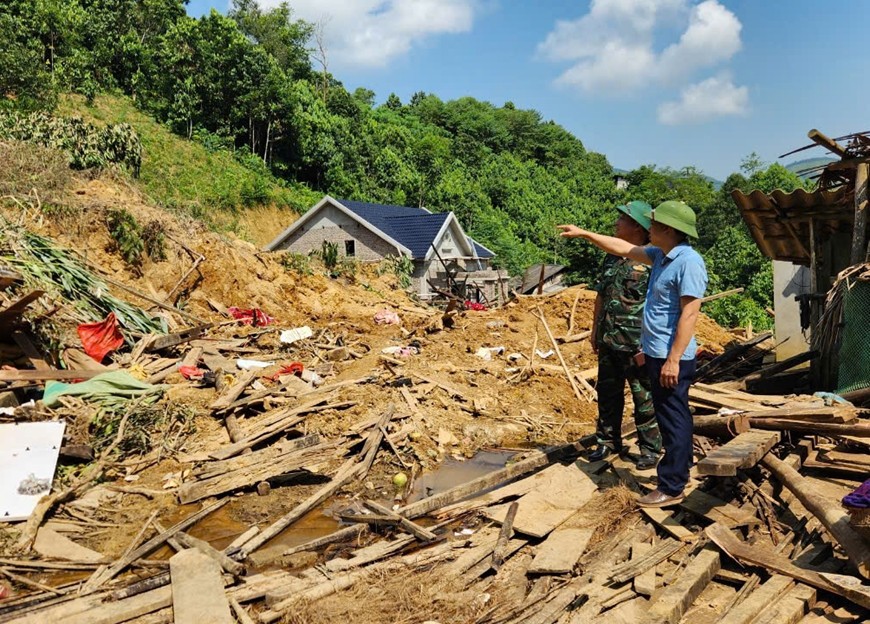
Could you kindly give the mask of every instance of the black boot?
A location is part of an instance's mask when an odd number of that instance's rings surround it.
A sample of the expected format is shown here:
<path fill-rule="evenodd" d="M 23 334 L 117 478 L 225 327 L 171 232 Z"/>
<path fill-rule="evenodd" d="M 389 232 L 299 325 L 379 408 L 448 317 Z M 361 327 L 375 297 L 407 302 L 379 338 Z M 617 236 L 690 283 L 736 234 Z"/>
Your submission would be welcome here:
<path fill-rule="evenodd" d="M 653 469 L 657 464 L 659 460 L 659 455 L 646 451 L 642 451 L 635 461 L 636 469 L 643 470 Z"/>
<path fill-rule="evenodd" d="M 588 457 L 590 462 L 594 462 L 602 460 L 614 453 L 613 449 L 607 446 L 602 444 L 597 446 L 598 447 L 591 452 Z"/>

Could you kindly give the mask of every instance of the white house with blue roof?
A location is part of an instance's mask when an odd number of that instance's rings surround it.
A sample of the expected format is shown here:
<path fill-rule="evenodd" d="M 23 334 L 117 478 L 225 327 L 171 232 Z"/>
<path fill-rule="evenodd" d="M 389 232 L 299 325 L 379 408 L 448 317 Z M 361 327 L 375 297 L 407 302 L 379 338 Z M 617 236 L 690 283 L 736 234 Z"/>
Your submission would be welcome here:
<path fill-rule="evenodd" d="M 323 242 L 336 243 L 340 256 L 351 257 L 363 262 L 378 262 L 390 256 L 408 256 L 414 262 L 413 288 L 421 298 L 428 298 L 435 294 L 430 284 L 440 289 L 447 286 L 447 266 L 459 281 L 480 289 L 489 302 L 500 300 L 502 286 L 507 280 L 507 274 L 491 269 L 493 252 L 466 235 L 454 212 L 434 213 L 424 208 L 377 204 L 347 200 L 338 200 L 327 195 L 265 247 L 269 251 L 285 250 L 305 254 L 321 249 Z"/>

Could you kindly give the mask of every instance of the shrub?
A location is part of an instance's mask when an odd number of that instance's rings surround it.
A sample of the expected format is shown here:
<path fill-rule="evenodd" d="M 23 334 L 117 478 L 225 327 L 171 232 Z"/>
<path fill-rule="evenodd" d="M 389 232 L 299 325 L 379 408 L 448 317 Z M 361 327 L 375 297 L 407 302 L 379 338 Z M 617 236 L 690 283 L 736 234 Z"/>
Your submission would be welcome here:
<path fill-rule="evenodd" d="M 294 272 L 301 275 L 312 275 L 312 271 L 310 258 L 308 255 L 292 252 L 288 252 L 282 259 L 282 264 L 286 270 Z"/>
<path fill-rule="evenodd" d="M 165 229 L 162 223 L 155 220 L 147 224 L 142 232 L 142 239 L 144 244 L 144 248 L 149 257 L 155 261 L 161 261 L 166 259 L 165 238 Z"/>
<path fill-rule="evenodd" d="M 320 257 L 327 271 L 332 272 L 338 264 L 339 259 L 338 250 L 338 245 L 335 243 L 327 241 L 323 241 L 320 252 Z"/>
<path fill-rule="evenodd" d="M 141 256 L 144 250 L 144 245 L 141 228 L 133 216 L 126 209 L 113 209 L 108 211 L 107 218 L 107 223 L 110 235 L 116 243 L 117 249 L 128 264 L 138 266 L 141 261 Z"/>

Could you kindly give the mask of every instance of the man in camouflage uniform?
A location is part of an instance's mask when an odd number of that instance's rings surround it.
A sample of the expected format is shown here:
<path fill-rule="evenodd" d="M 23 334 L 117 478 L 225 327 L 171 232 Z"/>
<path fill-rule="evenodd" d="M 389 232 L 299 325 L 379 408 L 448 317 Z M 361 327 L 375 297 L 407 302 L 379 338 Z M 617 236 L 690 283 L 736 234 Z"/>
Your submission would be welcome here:
<path fill-rule="evenodd" d="M 590 455 L 590 460 L 597 461 L 615 452 L 623 453 L 621 429 L 625 401 L 624 388 L 627 379 L 632 395 L 640 455 L 635 461 L 639 469 L 647 469 L 656 466 L 662 443 L 652 401 L 651 385 L 642 363 L 638 364 L 635 357 L 640 351 L 641 325 L 650 267 L 627 258 L 607 255 L 601 278 L 594 288 L 597 292 L 593 319 L 592 346 L 598 357 L 598 417 L 596 434 L 598 446 Z M 647 245 L 650 220 L 646 215 L 652 209 L 645 202 L 635 201 L 619 208 L 620 214 L 615 227 L 615 236 L 639 246 Z"/>

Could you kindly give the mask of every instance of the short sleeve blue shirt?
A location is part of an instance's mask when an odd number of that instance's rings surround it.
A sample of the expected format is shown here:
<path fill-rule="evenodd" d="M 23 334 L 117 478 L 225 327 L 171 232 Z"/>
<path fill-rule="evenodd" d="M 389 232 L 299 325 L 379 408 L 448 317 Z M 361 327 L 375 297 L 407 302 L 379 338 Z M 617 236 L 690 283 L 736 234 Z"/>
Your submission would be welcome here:
<path fill-rule="evenodd" d="M 653 263 L 650 275 L 644 310 L 641 343 L 642 351 L 648 356 L 662 359 L 667 358 L 676 335 L 676 331 L 681 312 L 680 298 L 684 296 L 699 298 L 704 296 L 708 281 L 706 269 L 703 258 L 685 242 L 674 247 L 666 256 L 660 248 L 650 246 L 646 248 L 647 255 Z M 694 358 L 697 350 L 697 343 L 693 335 L 681 359 L 690 360 Z"/>

